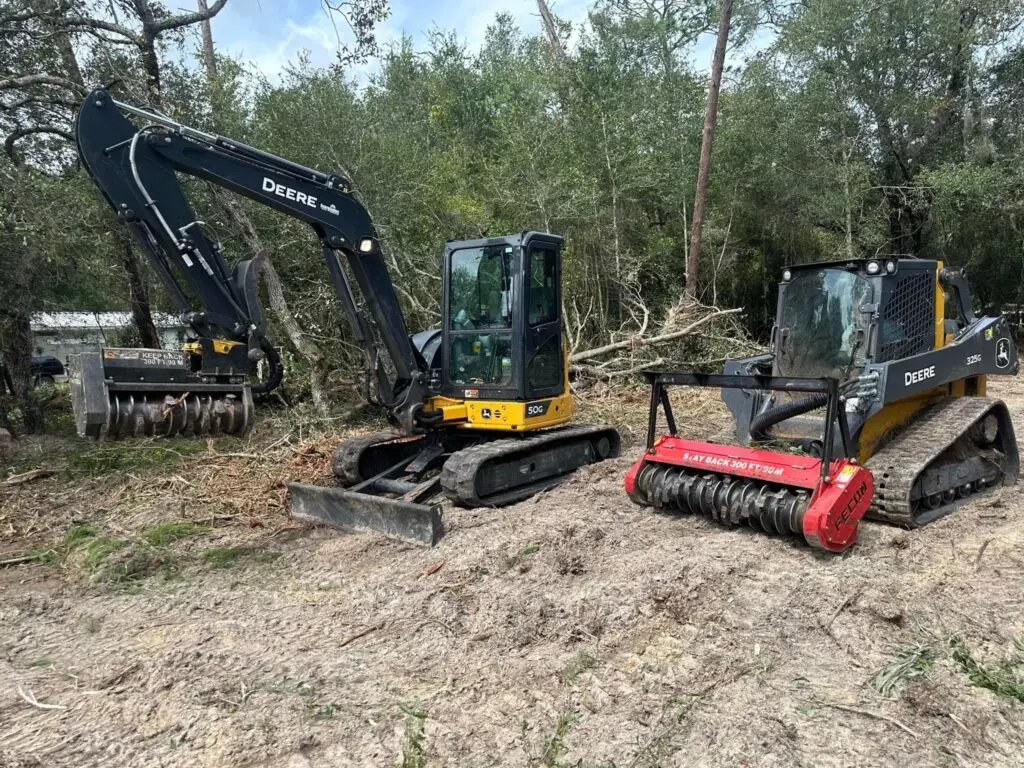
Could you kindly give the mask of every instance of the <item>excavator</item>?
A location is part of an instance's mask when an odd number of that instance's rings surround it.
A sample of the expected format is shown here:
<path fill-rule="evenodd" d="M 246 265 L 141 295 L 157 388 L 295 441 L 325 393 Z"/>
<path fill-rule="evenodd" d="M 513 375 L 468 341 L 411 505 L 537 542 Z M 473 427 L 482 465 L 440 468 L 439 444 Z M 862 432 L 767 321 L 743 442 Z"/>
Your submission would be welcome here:
<path fill-rule="evenodd" d="M 353 338 L 365 356 L 364 395 L 382 405 L 396 429 L 341 442 L 333 454 L 333 472 L 349 489 L 293 483 L 288 486 L 292 515 L 349 529 L 371 529 L 429 546 L 443 534 L 438 491 L 463 506 L 498 506 L 522 499 L 561 482 L 580 466 L 619 455 L 620 436 L 612 426 L 569 424 L 574 411 L 561 306 L 562 237 L 528 230 L 515 235 L 448 242 L 443 255 L 442 327 L 410 335 L 371 218 L 346 178 L 314 170 L 247 145 L 180 124 L 166 116 L 120 102 L 104 89 L 95 89 L 83 101 L 74 127 L 80 161 L 161 278 L 193 336 L 178 350 L 106 348 L 72 358 L 69 375 L 77 429 L 82 436 L 111 439 L 143 435 L 244 434 L 253 424 L 253 393 L 269 392 L 282 382 L 281 362 L 268 337 L 257 289 L 261 255 L 228 268 L 217 239 L 192 208 L 178 174 L 207 181 L 311 225 L 320 243 L 327 269 Z M 268 371 L 262 380 L 250 384 L 250 378 L 262 362 Z"/>
<path fill-rule="evenodd" d="M 668 371 L 650 372 L 651 397 L 646 450 L 625 476 L 625 489 L 635 503 L 663 510 L 705 515 L 728 527 L 743 526 L 767 533 L 800 537 L 817 549 L 840 553 L 855 544 L 861 518 L 918 529 L 952 511 L 964 500 L 992 488 L 1017 483 L 1020 457 L 1009 412 L 1004 402 L 987 396 L 988 375 L 1018 375 L 1020 366 L 1013 334 L 1005 318 L 975 316 L 965 271 L 928 259 L 876 258 L 786 267 L 779 286 L 776 316 L 769 353 L 726 363 L 723 374 Z M 718 387 L 734 421 L 733 433 L 718 441 L 689 440 L 679 434 L 668 391 L 675 386 Z M 659 435 L 659 415 L 668 432 Z"/>

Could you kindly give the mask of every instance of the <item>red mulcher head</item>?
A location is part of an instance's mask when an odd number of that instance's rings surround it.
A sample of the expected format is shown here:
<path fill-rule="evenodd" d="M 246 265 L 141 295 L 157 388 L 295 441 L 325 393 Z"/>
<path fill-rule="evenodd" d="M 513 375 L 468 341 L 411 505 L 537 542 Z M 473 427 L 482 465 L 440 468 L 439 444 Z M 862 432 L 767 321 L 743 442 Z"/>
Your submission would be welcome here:
<path fill-rule="evenodd" d="M 652 395 L 647 451 L 626 475 L 625 487 L 632 500 L 639 504 L 707 515 L 726 526 L 744 524 L 766 533 L 801 535 L 812 547 L 840 553 L 856 542 L 858 523 L 868 509 L 874 490 L 872 473 L 849 459 L 831 459 L 834 422 L 839 424 L 845 449 L 850 454 L 844 414 L 838 407 L 838 386 L 836 380 L 751 376 L 719 376 L 663 373 L 651 375 Z M 828 399 L 822 459 L 806 455 L 687 440 L 677 437 L 665 386 L 675 384 L 827 393 Z M 671 435 L 653 439 L 658 405 L 663 406 Z"/>

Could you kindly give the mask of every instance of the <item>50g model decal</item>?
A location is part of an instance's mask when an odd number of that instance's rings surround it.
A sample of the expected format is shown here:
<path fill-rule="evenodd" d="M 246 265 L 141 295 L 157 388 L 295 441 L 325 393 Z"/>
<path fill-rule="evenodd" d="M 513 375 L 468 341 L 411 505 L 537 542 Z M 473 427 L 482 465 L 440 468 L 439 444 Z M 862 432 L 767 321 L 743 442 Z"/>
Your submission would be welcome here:
<path fill-rule="evenodd" d="M 540 401 L 542 402 L 528 403 L 526 407 L 526 418 L 532 418 L 542 416 L 546 414 L 550 406 L 550 401 Z"/>

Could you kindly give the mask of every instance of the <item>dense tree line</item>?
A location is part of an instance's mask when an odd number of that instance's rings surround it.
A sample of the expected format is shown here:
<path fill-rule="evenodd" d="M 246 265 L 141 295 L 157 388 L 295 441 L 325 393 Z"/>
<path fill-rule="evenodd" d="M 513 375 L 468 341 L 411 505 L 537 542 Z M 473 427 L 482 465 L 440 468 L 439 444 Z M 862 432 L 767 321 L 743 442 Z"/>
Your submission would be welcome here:
<path fill-rule="evenodd" d="M 537 228 L 566 234 L 566 311 L 573 341 L 588 346 L 669 310 L 682 295 L 707 89 L 707 61 L 693 61 L 698 40 L 717 28 L 721 4 L 715 0 L 595 0 L 583 31 L 549 17 L 548 34 L 527 35 L 499 14 L 479 50 L 467 50 L 455 35 L 435 31 L 425 52 L 406 41 L 379 51 L 372 31 L 388 12 L 383 0 L 335 4 L 356 33 L 355 43 L 326 68 L 298 60 L 279 81 L 270 82 L 250 65 L 199 45 L 201 21 L 221 11 L 223 0 L 186 14 L 154 0 L 0 0 L 0 140 L 0 347 L 16 368 L 28 313 L 40 309 L 133 309 L 145 340 L 147 307 L 167 302 L 79 167 L 69 140 L 74 107 L 88 85 L 112 82 L 123 100 L 150 104 L 191 125 L 232 137 L 314 167 L 350 175 L 374 217 L 414 329 L 438 321 L 439 256 L 445 240 Z M 705 304 L 745 307 L 750 332 L 764 336 L 772 321 L 775 281 L 786 263 L 897 253 L 936 258 L 970 268 L 978 304 L 988 308 L 1024 302 L 1024 220 L 1021 209 L 1024 72 L 1024 0 L 742 0 L 735 0 L 733 20 L 695 292 Z M 190 188 L 229 252 L 241 257 L 259 246 L 268 254 L 283 312 L 272 315 L 298 362 L 319 365 L 319 375 L 355 363 L 313 236 L 299 223 L 195 185 Z M 351 67 L 370 61 L 370 81 L 358 83 Z"/>

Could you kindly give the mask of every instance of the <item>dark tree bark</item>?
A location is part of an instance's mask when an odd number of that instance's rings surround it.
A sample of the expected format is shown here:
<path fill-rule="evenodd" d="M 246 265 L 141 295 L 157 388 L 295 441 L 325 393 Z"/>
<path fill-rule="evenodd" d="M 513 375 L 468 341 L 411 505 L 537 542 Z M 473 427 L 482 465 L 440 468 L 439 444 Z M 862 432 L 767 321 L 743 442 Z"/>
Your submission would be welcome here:
<path fill-rule="evenodd" d="M 31 434 L 44 432 L 45 426 L 44 410 L 34 390 L 31 370 L 32 346 L 32 337 L 30 321 L 30 312 L 26 302 L 19 302 L 15 298 L 15 302 L 4 310 L 5 317 L 3 324 L 7 343 L 2 353 L 3 364 L 11 387 L 22 414 L 22 428 L 25 433 Z"/>
<path fill-rule="evenodd" d="M 693 211 L 690 241 L 686 262 L 686 295 L 693 299 L 697 299 L 697 291 L 700 253 L 714 138 L 717 127 L 717 107 L 731 22 L 733 0 L 723 0 L 721 15 L 718 29 L 716 46 L 713 56 L 705 120 L 703 130 L 695 201 Z"/>
<path fill-rule="evenodd" d="M 161 348 L 161 341 L 152 317 L 151 306 L 147 288 L 141 274 L 140 265 L 129 236 L 121 229 L 114 231 L 121 254 L 121 260 L 128 279 L 130 303 L 133 321 L 139 333 L 140 342 L 143 347 L 157 349 Z"/>

